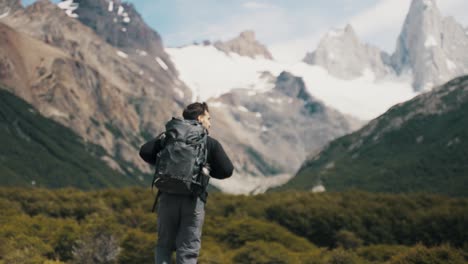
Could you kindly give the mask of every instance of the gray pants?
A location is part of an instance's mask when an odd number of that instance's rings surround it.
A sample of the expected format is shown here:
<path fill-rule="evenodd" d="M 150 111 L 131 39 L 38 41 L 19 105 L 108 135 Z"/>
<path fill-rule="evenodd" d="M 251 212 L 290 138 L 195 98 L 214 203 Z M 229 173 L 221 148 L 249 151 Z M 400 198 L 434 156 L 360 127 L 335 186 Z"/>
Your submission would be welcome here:
<path fill-rule="evenodd" d="M 177 195 L 162 193 L 159 198 L 157 211 L 158 215 L 157 223 L 158 237 L 155 253 L 155 264 L 167 264 L 171 263 L 172 252 L 176 250 L 176 260 L 177 264 L 196 264 L 201 246 L 201 237 L 205 214 L 204 203 L 201 199 L 197 197 Z"/>

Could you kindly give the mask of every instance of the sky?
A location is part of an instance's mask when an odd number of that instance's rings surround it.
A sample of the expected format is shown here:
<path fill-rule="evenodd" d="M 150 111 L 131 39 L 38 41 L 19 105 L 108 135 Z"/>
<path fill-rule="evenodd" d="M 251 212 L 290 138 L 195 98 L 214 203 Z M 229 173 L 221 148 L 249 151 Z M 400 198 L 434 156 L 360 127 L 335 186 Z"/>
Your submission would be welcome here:
<path fill-rule="evenodd" d="M 378 47 L 390 53 L 395 50 L 396 42 L 412 0 L 334 0 L 322 1 L 300 0 L 149 0 L 127 0 L 135 5 L 147 23 L 160 34 L 166 47 L 176 47 L 206 40 L 227 40 L 233 38 L 245 30 L 254 30 L 258 39 L 261 43 L 266 44 L 276 59 L 286 61 L 294 61 L 302 59 L 306 53 L 315 49 L 321 37 L 331 29 L 344 27 L 347 23 L 351 24 L 362 41 Z M 454 16 L 456 20 L 465 26 L 468 26 L 468 0 L 435 0 L 444 16 Z M 34 0 L 23 0 L 25 6 Z"/>

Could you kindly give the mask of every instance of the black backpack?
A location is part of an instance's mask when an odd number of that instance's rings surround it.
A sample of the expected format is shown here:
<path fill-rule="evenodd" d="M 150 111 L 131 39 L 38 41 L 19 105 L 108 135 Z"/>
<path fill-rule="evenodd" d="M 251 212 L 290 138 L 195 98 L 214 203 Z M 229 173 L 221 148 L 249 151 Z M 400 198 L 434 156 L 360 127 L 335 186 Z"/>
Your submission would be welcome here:
<path fill-rule="evenodd" d="M 207 141 L 208 131 L 203 127 L 201 123 L 195 120 L 188 120 L 176 118 L 172 118 L 165 126 L 166 130 L 160 136 L 163 149 L 158 152 L 156 159 L 156 167 L 152 185 L 158 187 L 158 197 L 161 192 L 165 192 L 175 194 L 199 196 L 206 192 L 206 187 L 208 186 L 209 176 L 202 172 L 203 168 L 207 166 Z"/>

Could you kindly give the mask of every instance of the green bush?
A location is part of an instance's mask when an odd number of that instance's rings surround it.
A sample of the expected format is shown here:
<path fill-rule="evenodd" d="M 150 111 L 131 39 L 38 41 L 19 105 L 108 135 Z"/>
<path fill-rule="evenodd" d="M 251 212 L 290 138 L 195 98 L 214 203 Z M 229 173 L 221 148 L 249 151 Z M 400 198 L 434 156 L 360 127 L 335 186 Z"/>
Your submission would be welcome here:
<path fill-rule="evenodd" d="M 455 263 L 468 260 L 468 248 L 466 240 L 468 229 L 468 199 L 459 199 L 430 195 L 387 195 L 358 192 L 313 194 L 289 192 L 253 196 L 216 194 L 211 194 L 206 209 L 206 215 L 199 263 L 297 263 L 314 264 L 337 263 L 416 263 L 420 260 L 424 263 Z M 0 188 L 0 263 L 42 263 L 48 261 L 71 263 L 152 263 L 156 238 L 156 215 L 150 211 L 154 196 L 149 189 L 133 188 L 83 192 L 74 189 L 52 190 L 42 189 Z M 420 240 L 427 245 L 413 246 Z M 448 246 L 438 246 L 440 240 Z"/>
<path fill-rule="evenodd" d="M 393 257 L 400 254 L 407 252 L 410 248 L 405 246 L 395 245 L 370 245 L 372 246 L 367 246 L 359 248 L 356 251 L 357 255 L 366 260 L 372 263 L 382 263 L 388 261 Z"/>
<path fill-rule="evenodd" d="M 466 264 L 467 260 L 463 258 L 461 252 L 452 248 L 448 246 L 444 246 L 432 248 L 428 248 L 422 245 L 418 245 L 407 252 L 396 256 L 390 261 L 390 264 Z"/>
<path fill-rule="evenodd" d="M 249 242 L 244 246 L 240 249 L 233 259 L 234 263 L 265 264 L 291 264 L 300 263 L 297 255 L 293 254 L 280 244 L 275 242 L 269 242 L 258 241 L 254 242 Z"/>

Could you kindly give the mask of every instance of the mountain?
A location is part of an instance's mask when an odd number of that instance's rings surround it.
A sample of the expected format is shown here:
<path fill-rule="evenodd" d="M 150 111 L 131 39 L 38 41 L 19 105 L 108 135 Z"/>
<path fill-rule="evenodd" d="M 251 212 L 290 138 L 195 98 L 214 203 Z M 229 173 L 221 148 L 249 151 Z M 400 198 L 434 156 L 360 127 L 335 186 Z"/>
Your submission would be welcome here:
<path fill-rule="evenodd" d="M 55 120 L 71 129 L 85 140 L 101 146 L 109 153 L 113 162 L 134 177 L 152 171 L 136 154 L 141 144 L 162 130 L 164 123 L 172 116 L 180 114 L 182 107 L 188 103 L 191 97 L 191 91 L 178 79 L 177 74 L 166 54 L 156 48 L 163 45 L 154 42 L 155 48 L 148 47 L 148 55 L 144 56 L 143 51 L 131 53 L 126 51 L 137 47 L 130 43 L 126 48 L 113 46 L 104 40 L 96 31 L 80 22 L 73 14 L 79 14 L 80 10 L 75 8 L 71 13 L 46 0 L 40 0 L 25 8 L 21 8 L 2 19 L 0 25 L 1 36 L 0 43 L 0 82 L 6 85 L 10 91 L 33 105 L 42 114 Z"/>
<path fill-rule="evenodd" d="M 318 153 L 305 161 L 295 177 L 278 190 L 293 189 L 320 189 L 322 184 L 326 190 L 335 191 L 340 191 L 348 189 L 361 189 L 376 192 L 429 192 L 460 196 L 467 196 L 468 176 L 468 75 L 451 81 L 417 97 L 412 100 L 395 106 L 387 112 L 358 131 L 333 141 Z"/>
<path fill-rule="evenodd" d="M 457 76 L 468 73 L 468 54 L 466 51 L 468 47 L 468 37 L 463 26 L 457 23 L 453 17 L 442 17 L 435 0 L 413 0 L 397 43 L 397 47 L 396 51 L 392 56 L 392 62 L 395 69 L 400 73 L 407 71 L 412 71 L 413 75 L 413 85 L 415 89 L 420 90 L 440 84 Z"/>
<path fill-rule="evenodd" d="M 237 190 L 255 191 L 259 192 L 272 185 L 277 185 L 284 182 L 297 169 L 310 151 L 318 150 L 328 142 L 338 137 L 355 130 L 360 126 L 360 122 L 327 106 L 322 102 L 310 95 L 302 78 L 293 75 L 287 72 L 282 72 L 277 78 L 265 71 L 262 75 L 264 83 L 263 89 L 236 89 L 208 101 L 213 121 L 212 135 L 222 139 L 223 144 L 235 165 L 237 175 L 230 180 L 212 183 L 221 189 L 233 192 Z M 268 181 L 263 176 L 271 176 Z"/>
<path fill-rule="evenodd" d="M 235 53 L 241 56 L 246 56 L 251 58 L 260 57 L 271 60 L 273 60 L 273 57 L 269 51 L 266 46 L 260 43 L 256 39 L 254 31 L 245 31 L 241 32 L 239 36 L 233 39 L 226 42 L 217 41 L 212 45 L 221 51 L 228 53 Z"/>
<path fill-rule="evenodd" d="M 8 16 L 10 14 L 21 8 L 22 8 L 20 0 L 2 0 L 0 3 L 0 19 L 1 19 Z"/>
<path fill-rule="evenodd" d="M 362 120 L 369 120 L 375 118 L 383 113 L 393 105 L 412 98 L 417 94 L 411 86 L 410 81 L 406 78 L 389 78 L 376 81 L 373 75 L 367 72 L 361 77 L 350 80 L 343 80 L 332 75 L 320 66 L 307 64 L 303 62 L 288 63 L 256 57 L 255 59 L 243 56 L 230 56 L 210 45 L 192 45 L 179 48 L 170 48 L 166 49 L 180 74 L 180 78 L 192 90 L 193 100 L 205 100 L 218 97 L 237 88 L 263 89 L 264 81 L 261 77 L 264 72 L 269 72 L 274 76 L 279 76 L 281 72 L 286 71 L 303 79 L 310 94 L 327 105 L 341 112 Z"/>
<path fill-rule="evenodd" d="M 313 52 L 307 54 L 303 61 L 309 64 L 321 66 L 328 70 L 334 76 L 344 79 L 353 79 L 361 76 L 367 71 L 372 72 L 376 77 L 380 78 L 393 73 L 393 69 L 389 66 L 390 56 L 377 48 L 360 42 L 352 26 L 348 24 L 344 30 L 334 30 L 329 32 L 320 42 L 317 49 Z"/>
<path fill-rule="evenodd" d="M 0 139 L 2 147 L 0 151 L 0 186 L 33 186 L 54 188 L 67 187 L 75 187 L 83 189 L 91 189 L 107 187 L 117 187 L 141 184 L 136 179 L 125 176 L 121 171 L 111 169 L 107 164 L 111 159 L 103 148 L 85 141 L 69 129 L 56 122 L 44 117 L 32 106 L 4 89 L 0 89 Z M 118 169 L 118 165 L 114 164 L 113 168 Z"/>
<path fill-rule="evenodd" d="M 148 68 L 159 75 L 163 75 L 161 71 L 169 71 L 173 79 L 177 74 L 173 64 L 164 50 L 162 39 L 158 33 L 147 25 L 131 3 L 126 3 L 119 0 L 73 0 L 78 5 L 75 11 L 78 20 L 95 31 L 98 35 L 108 43 L 130 55 L 129 58 L 143 67 Z"/>

